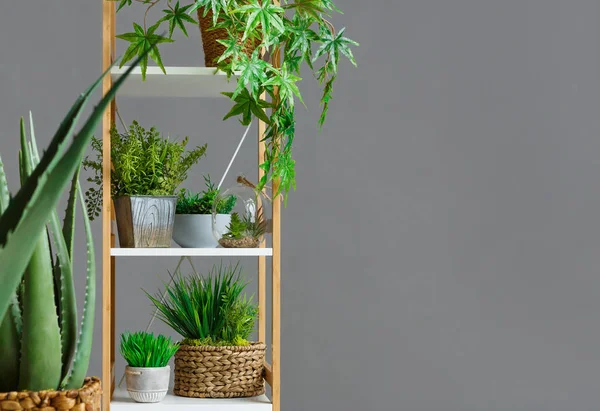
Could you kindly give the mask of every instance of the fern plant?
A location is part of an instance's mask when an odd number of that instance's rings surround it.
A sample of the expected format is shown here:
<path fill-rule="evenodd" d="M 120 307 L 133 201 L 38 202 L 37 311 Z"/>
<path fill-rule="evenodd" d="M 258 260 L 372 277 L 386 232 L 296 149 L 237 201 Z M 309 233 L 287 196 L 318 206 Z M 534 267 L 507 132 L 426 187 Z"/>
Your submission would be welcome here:
<path fill-rule="evenodd" d="M 234 266 L 215 265 L 204 278 L 198 275 L 186 277 L 179 273 L 174 273 L 171 284 L 165 284 L 166 290 L 166 298 L 162 299 L 162 292 L 153 296 L 147 293 L 148 297 L 158 310 L 158 317 L 184 338 L 183 345 L 235 345 L 240 346 L 249 344 L 248 340 L 253 330 L 258 314 L 257 305 L 243 293 L 246 284 L 241 278 L 241 268 L 239 263 Z"/>
<path fill-rule="evenodd" d="M 248 125 L 254 117 L 268 124 L 265 136 L 265 161 L 261 166 L 265 173 L 259 182 L 258 189 L 263 189 L 270 180 L 277 182 L 274 198 L 282 192 L 286 200 L 290 190 L 295 187 L 295 162 L 292 155 L 292 149 L 295 136 L 295 106 L 298 101 L 304 104 L 298 83 L 301 79 L 301 71 L 308 69 L 310 77 L 314 77 L 322 85 L 320 128 L 324 125 L 333 95 L 333 88 L 339 73 L 338 67 L 341 58 L 345 57 L 356 66 L 351 47 L 359 44 L 345 36 L 345 28 L 337 30 L 331 22 L 331 14 L 342 13 L 332 0 L 189 0 L 185 1 L 163 0 L 134 0 L 146 8 L 142 26 L 134 22 L 134 31 L 116 36 L 130 44 L 120 65 L 135 57 L 138 52 L 149 48 L 149 40 L 157 38 L 156 32 L 161 27 L 168 28 L 169 36 L 160 37 L 159 43 L 173 43 L 172 33 L 177 29 L 188 36 L 186 26 L 198 24 L 190 15 L 200 8 L 205 18 L 212 11 L 214 27 L 226 29 L 228 37 L 219 41 L 226 49 L 217 61 L 219 69 L 238 80 L 235 92 L 223 93 L 232 100 L 233 106 L 224 118 L 239 117 L 242 124 Z M 159 4 L 164 4 L 162 15 L 153 25 L 147 21 L 150 9 Z M 165 71 L 158 47 L 154 46 L 149 56 Z M 242 46 L 248 39 L 253 40 L 257 48 L 249 57 L 244 51 Z M 132 0 L 113 0 L 120 2 L 118 10 L 133 4 Z M 271 103 L 262 99 L 263 94 L 271 96 Z M 273 64 L 268 60 L 272 55 L 278 63 Z M 141 66 L 145 76 L 145 65 Z M 268 115 L 266 109 L 273 109 Z"/>
<path fill-rule="evenodd" d="M 124 196 L 145 195 L 158 196 L 173 195 L 178 186 L 186 179 L 189 169 L 199 162 L 206 152 L 206 145 L 196 147 L 190 151 L 186 151 L 189 138 L 187 137 L 180 141 L 173 141 L 162 136 L 156 128 L 146 130 L 138 122 L 134 121 L 125 133 L 121 133 L 113 126 L 111 133 L 111 156 L 113 168 L 111 172 L 111 194 L 113 198 Z M 93 137 L 91 146 L 96 155 L 95 160 L 87 156 L 83 162 L 84 168 L 91 170 L 94 174 L 87 180 L 96 185 L 86 191 L 86 201 L 88 213 L 92 219 L 100 214 L 102 200 L 102 161 L 103 157 L 101 140 Z"/>
<path fill-rule="evenodd" d="M 230 214 L 236 203 L 236 196 L 231 196 L 220 199 L 215 206 L 215 200 L 219 193 L 219 191 L 211 180 L 209 176 L 204 176 L 206 187 L 206 189 L 201 193 L 192 194 L 189 190 L 182 189 L 179 194 L 176 209 L 176 214 L 212 214 L 214 207 L 218 214 Z"/>
<path fill-rule="evenodd" d="M 154 334 L 140 331 L 135 333 L 128 332 L 121 334 L 120 345 L 120 350 L 121 354 L 130 367 L 165 367 L 176 352 L 179 347 L 179 343 L 174 343 L 171 338 L 160 335 L 155 336 Z"/>

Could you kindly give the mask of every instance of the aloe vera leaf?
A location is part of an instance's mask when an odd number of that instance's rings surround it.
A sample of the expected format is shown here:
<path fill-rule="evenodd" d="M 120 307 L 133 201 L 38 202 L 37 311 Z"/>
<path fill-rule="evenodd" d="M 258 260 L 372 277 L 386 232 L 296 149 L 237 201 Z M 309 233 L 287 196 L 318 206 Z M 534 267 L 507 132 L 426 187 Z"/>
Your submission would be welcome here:
<path fill-rule="evenodd" d="M 7 312 L 0 324 L 0 347 L 3 347 L 0 351 L 0 376 L 0 392 L 7 392 L 16 390 L 18 384 L 19 378 L 20 339 L 15 323 L 10 312 Z"/>
<path fill-rule="evenodd" d="M 38 230 L 38 240 L 24 275 L 25 285 L 23 300 L 23 320 L 21 342 L 21 358 L 18 389 L 37 391 L 55 387 L 59 385 L 62 368 L 60 330 L 56 313 L 50 245 L 45 229 Z M 28 178 L 32 169 L 33 162 L 31 146 L 28 144 L 23 119 L 21 119 L 21 145 L 22 161 L 20 165 L 24 176 Z"/>
<path fill-rule="evenodd" d="M 48 231 L 55 247 L 57 256 L 55 265 L 51 262 L 53 274 L 53 281 L 57 296 L 54 310 L 58 312 L 60 328 L 62 359 L 62 371 L 61 378 L 65 375 L 74 354 L 77 337 L 77 313 L 76 296 L 73 272 L 73 266 L 63 233 L 58 214 L 56 209 L 51 213 Z M 31 113 L 30 114 L 30 133 L 29 152 L 26 157 L 30 158 L 32 169 L 37 166 L 40 160 Z M 70 191 L 74 191 L 73 187 L 76 187 L 77 180 L 72 180 L 72 187 Z M 50 256 L 54 255 L 50 249 Z M 79 175 L 79 170 L 74 174 Z M 58 311 L 56 305 L 58 303 Z"/>
<path fill-rule="evenodd" d="M 79 336 L 76 347 L 74 358 L 66 379 L 63 383 L 64 389 L 77 389 L 81 387 L 88 369 L 93 340 L 94 322 L 94 312 L 96 296 L 96 266 L 94 246 L 92 232 L 89 218 L 85 210 L 85 200 L 79 182 L 77 182 L 77 191 L 79 195 L 79 201 L 83 211 L 82 213 L 86 238 L 87 250 L 87 269 L 86 288 L 84 306 L 82 316 Z"/>
<path fill-rule="evenodd" d="M 78 101 L 60 127 L 64 132 L 57 134 L 30 177 L 15 196 L 0 219 L 0 266 L 0 283 L 4 285 L 0 290 L 0 316 L 4 316 L 8 306 L 10 294 L 15 290 L 34 250 L 35 246 L 31 241 L 32 234 L 43 230 L 44 225 L 70 178 L 78 167 L 95 128 L 98 124 L 104 111 L 134 67 L 147 54 L 143 53 L 136 60 L 114 84 L 96 107 L 80 131 L 74 138 L 71 144 L 57 162 L 53 159 L 61 142 L 65 139 L 74 118 L 78 117 L 83 102 Z M 83 98 L 84 102 L 89 98 L 89 91 Z M 6 240 L 10 233 L 10 241 Z M 22 217 L 26 212 L 27 218 Z M 94 84 L 99 84 L 100 80 Z"/>

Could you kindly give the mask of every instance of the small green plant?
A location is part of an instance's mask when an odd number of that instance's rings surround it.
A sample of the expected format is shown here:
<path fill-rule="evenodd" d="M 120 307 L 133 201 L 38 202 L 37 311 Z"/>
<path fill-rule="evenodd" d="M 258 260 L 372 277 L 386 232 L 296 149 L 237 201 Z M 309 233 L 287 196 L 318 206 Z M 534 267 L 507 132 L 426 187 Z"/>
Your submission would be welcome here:
<path fill-rule="evenodd" d="M 198 275 L 185 277 L 179 273 L 172 275 L 172 284 L 165 284 L 166 290 L 166 299 L 162 299 L 162 293 L 155 296 L 146 293 L 158 310 L 158 317 L 184 338 L 183 345 L 211 345 L 215 346 L 230 345 L 242 346 L 249 344 L 248 339 L 253 330 L 258 314 L 258 306 L 243 294 L 246 284 L 241 278 L 241 268 L 239 263 L 234 266 L 215 265 L 204 278 Z"/>
<path fill-rule="evenodd" d="M 227 227 L 228 232 L 225 232 L 219 242 L 223 247 L 230 248 L 234 248 L 257 247 L 267 228 L 267 224 L 263 216 L 262 206 L 256 214 L 256 217 L 247 213 L 240 217 L 238 213 L 232 213 L 230 223 Z"/>
<path fill-rule="evenodd" d="M 188 190 L 182 189 L 179 194 L 176 210 L 176 214 L 212 214 L 215 200 L 219 192 L 219 191 L 211 181 L 209 176 L 204 176 L 207 189 L 200 193 L 193 194 Z M 230 197 L 221 199 L 216 206 L 216 210 L 218 214 L 230 214 L 234 207 L 236 202 L 236 196 L 228 196 Z"/>
<path fill-rule="evenodd" d="M 205 155 L 206 145 L 197 147 L 187 152 L 188 136 L 180 141 L 173 141 L 168 138 L 163 137 L 157 129 L 153 127 L 147 130 L 134 121 L 125 133 L 119 133 L 114 125 L 111 131 L 111 156 L 113 167 L 111 174 L 111 196 L 114 198 L 122 196 L 145 195 L 159 196 L 173 195 L 178 186 L 187 178 L 187 172 Z M 93 150 L 96 154 L 96 160 L 86 157 L 83 163 L 84 168 L 93 171 L 93 176 L 88 178 L 89 182 L 94 183 L 97 187 L 91 187 L 86 193 L 86 204 L 90 218 L 98 217 L 101 209 L 102 199 L 102 143 L 100 139 L 93 138 L 91 144 Z"/>
<path fill-rule="evenodd" d="M 154 334 L 140 331 L 135 333 L 126 332 L 121 335 L 120 346 L 120 350 L 121 354 L 130 367 L 165 367 L 176 352 L 179 347 L 179 343 L 174 343 L 171 338 L 160 335 L 155 336 Z"/>

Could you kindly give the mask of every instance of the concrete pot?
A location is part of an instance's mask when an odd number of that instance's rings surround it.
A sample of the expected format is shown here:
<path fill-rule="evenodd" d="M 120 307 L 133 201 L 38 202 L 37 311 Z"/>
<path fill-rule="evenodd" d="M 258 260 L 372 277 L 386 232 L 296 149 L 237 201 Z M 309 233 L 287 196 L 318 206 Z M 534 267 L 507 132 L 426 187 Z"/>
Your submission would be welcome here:
<path fill-rule="evenodd" d="M 130 396 L 134 401 L 142 403 L 154 403 L 162 401 L 166 395 L 168 390 L 170 378 L 170 366 L 154 368 L 131 367 L 127 366 L 125 371 L 126 377 L 127 390 Z"/>
<path fill-rule="evenodd" d="M 115 208 L 120 247 L 125 248 L 167 248 L 171 246 L 171 241 L 177 196 L 125 196 L 114 199 Z"/>
<path fill-rule="evenodd" d="M 176 214 L 173 232 L 173 240 L 179 245 L 184 248 L 215 248 L 219 245 L 213 234 L 212 219 L 212 214 Z M 218 227 L 219 232 L 224 231 L 229 224 L 231 219 L 230 214 L 217 214 L 215 223 Z"/>

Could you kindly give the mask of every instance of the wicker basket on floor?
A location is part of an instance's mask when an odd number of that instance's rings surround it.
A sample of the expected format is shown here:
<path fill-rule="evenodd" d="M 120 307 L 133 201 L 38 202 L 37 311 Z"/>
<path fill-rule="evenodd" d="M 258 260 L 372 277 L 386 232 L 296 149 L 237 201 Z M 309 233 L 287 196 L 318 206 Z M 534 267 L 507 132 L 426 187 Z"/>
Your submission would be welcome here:
<path fill-rule="evenodd" d="M 261 343 L 254 343 L 247 346 L 227 346 L 223 347 L 203 346 L 198 347 L 182 345 L 175 355 L 175 370 L 174 393 L 179 396 L 201 398 L 221 398 L 248 397 L 260 395 L 265 392 L 265 388 L 263 375 L 266 345 Z"/>
<path fill-rule="evenodd" d="M 219 40 L 225 40 L 229 37 L 226 29 L 213 29 L 213 12 L 209 10 L 206 16 L 204 16 L 204 8 L 198 8 L 198 16 L 200 27 L 205 58 L 205 67 L 217 67 L 217 62 L 225 50 L 227 48 L 217 41 Z M 243 44 L 243 52 L 250 56 L 261 42 L 249 39 Z M 242 44 L 242 37 L 240 33 L 239 44 Z"/>
<path fill-rule="evenodd" d="M 87 378 L 86 379 L 82 388 L 78 390 L 55 391 L 49 390 L 34 392 L 24 391 L 18 392 L 0 393 L 0 410 L 5 411 L 21 411 L 21 410 L 34 411 L 100 411 L 101 407 L 101 384 L 99 379 L 95 377 Z"/>

